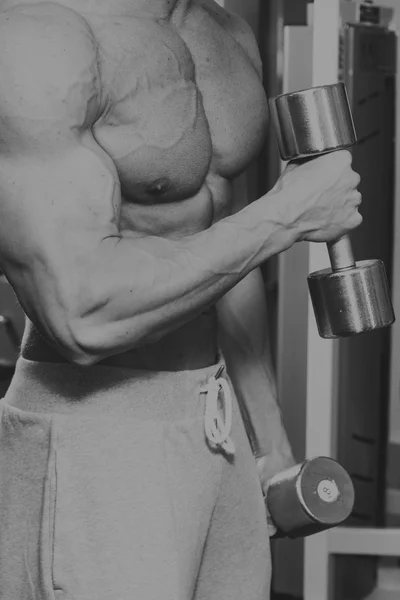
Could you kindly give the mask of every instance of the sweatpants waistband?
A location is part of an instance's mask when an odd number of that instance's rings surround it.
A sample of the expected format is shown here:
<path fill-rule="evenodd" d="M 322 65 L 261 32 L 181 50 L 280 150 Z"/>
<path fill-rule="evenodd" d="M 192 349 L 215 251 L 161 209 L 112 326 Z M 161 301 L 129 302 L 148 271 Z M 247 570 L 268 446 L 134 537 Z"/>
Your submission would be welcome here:
<path fill-rule="evenodd" d="M 23 411 L 39 413 L 111 415 L 115 416 L 119 414 L 129 417 L 146 419 L 169 420 L 201 417 L 204 413 L 204 403 L 200 400 L 202 391 L 210 378 L 217 376 L 227 378 L 224 359 L 221 355 L 216 364 L 202 369 L 173 372 L 161 371 L 157 372 L 99 365 L 84 367 L 70 364 L 34 362 L 19 357 L 12 382 L 3 401 L 9 405 Z"/>

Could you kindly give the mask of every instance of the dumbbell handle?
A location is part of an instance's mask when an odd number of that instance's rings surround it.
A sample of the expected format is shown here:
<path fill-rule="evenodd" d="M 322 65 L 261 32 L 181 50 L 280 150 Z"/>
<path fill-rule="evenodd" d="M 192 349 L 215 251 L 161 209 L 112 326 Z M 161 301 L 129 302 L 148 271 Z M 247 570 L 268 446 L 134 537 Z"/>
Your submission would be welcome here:
<path fill-rule="evenodd" d="M 348 235 L 344 235 L 344 236 L 333 242 L 328 242 L 327 247 L 331 264 L 332 270 L 334 271 L 338 271 L 349 268 L 353 268 L 356 266 L 353 253 L 350 239 Z"/>
<path fill-rule="evenodd" d="M 349 235 L 345 235 L 334 241 L 326 243 L 332 270 L 333 272 L 356 267 L 356 265 Z M 314 160 L 319 154 L 317 153 L 305 160 Z M 302 160 L 304 163 L 304 159 L 302 156 Z"/>

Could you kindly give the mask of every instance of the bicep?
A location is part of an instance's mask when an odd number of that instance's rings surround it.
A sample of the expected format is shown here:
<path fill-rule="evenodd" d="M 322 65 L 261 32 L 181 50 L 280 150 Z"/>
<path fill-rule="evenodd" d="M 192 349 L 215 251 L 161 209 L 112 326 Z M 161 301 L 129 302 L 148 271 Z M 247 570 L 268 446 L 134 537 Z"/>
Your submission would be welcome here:
<path fill-rule="evenodd" d="M 236 15 L 235 14 L 234 19 L 235 25 L 233 29 L 232 34 L 246 52 L 261 81 L 263 77 L 263 66 L 258 44 L 254 33 L 250 25 L 242 18 Z"/>
<path fill-rule="evenodd" d="M 253 30 L 249 23 L 245 19 L 238 15 L 233 13 L 229 13 L 230 17 L 228 24 L 228 30 L 238 43 L 240 44 L 247 54 L 251 62 L 261 79 L 263 73 L 262 62 L 257 40 Z"/>
<path fill-rule="evenodd" d="M 116 210 L 119 200 L 119 189 L 113 174 L 104 161 L 95 153 L 80 145 L 45 161 L 24 157 L 23 162 L 17 158 L 0 159 L 0 265 L 13 287 L 25 311 L 35 322 L 45 324 L 47 316 L 51 321 L 53 311 L 61 305 L 74 304 L 73 296 L 79 294 L 79 282 L 86 278 L 83 270 L 88 268 L 90 256 L 94 256 L 102 238 L 117 234 Z"/>
<path fill-rule="evenodd" d="M 197 0 L 202 6 L 211 12 L 220 24 L 236 41 L 243 48 L 258 74 L 262 80 L 262 63 L 258 45 L 253 29 L 245 19 L 235 13 L 223 8 L 214 0 Z"/>
<path fill-rule="evenodd" d="M 112 161 L 95 142 L 88 125 L 93 116 L 96 81 L 95 57 L 92 42 L 81 22 L 68 13 L 71 23 L 52 15 L 51 27 L 41 21 L 14 14 L 6 23 L 0 14 L 0 76 L 5 85 L 0 88 L 0 121 L 2 125 L 0 144 L 0 266 L 13 286 L 24 309 L 31 318 L 45 322 L 47 317 L 77 291 L 82 271 L 88 263 L 86 257 L 92 254 L 102 238 L 118 234 L 118 210 L 120 199 L 117 173 Z M 17 34 L 29 39 L 30 62 L 21 50 L 12 52 Z M 8 61 L 4 60 L 3 45 L 9 46 Z M 47 39 L 47 32 L 58 39 Z"/>

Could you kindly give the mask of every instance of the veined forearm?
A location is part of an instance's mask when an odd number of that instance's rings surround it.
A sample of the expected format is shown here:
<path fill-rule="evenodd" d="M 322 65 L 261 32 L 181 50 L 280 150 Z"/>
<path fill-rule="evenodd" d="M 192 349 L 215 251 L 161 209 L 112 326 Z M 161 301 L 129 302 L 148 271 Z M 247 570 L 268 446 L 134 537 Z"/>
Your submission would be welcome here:
<path fill-rule="evenodd" d="M 291 448 L 284 427 L 281 411 L 276 396 L 275 381 L 272 373 L 268 368 L 267 358 L 260 358 L 248 360 L 239 354 L 233 364 L 227 359 L 229 373 L 237 396 L 247 433 L 255 456 L 258 457 L 268 455 L 274 452 L 291 455 Z"/>
<path fill-rule="evenodd" d="M 290 247 L 295 241 L 294 235 L 274 218 L 274 204 L 271 204 L 271 220 L 261 218 L 259 206 L 251 205 L 238 213 L 217 223 L 205 231 L 179 240 L 151 237 L 111 237 L 104 240 L 94 258 L 96 267 L 91 269 L 91 276 L 87 283 L 88 296 L 85 310 L 80 314 L 83 327 L 82 347 L 92 354 L 101 358 L 128 350 L 136 346 L 152 342 L 194 318 L 207 307 L 213 304 L 252 270 L 268 258 Z"/>

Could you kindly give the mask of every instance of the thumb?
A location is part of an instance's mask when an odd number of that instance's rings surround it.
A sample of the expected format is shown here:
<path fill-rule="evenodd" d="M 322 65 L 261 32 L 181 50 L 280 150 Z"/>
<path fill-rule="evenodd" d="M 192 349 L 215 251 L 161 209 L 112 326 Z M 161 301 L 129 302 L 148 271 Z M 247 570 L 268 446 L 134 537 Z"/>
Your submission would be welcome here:
<path fill-rule="evenodd" d="M 297 161 L 289 161 L 286 165 L 284 171 L 285 172 L 287 173 L 297 169 L 300 163 L 298 159 Z"/>
<path fill-rule="evenodd" d="M 299 165 L 295 162 L 291 161 L 293 162 L 288 162 L 275 183 L 274 187 L 269 191 L 273 192 L 279 189 L 282 183 L 282 177 L 295 170 Z"/>
<path fill-rule="evenodd" d="M 305 156 L 302 158 L 297 158 L 292 160 L 287 163 L 284 171 L 287 173 L 292 171 L 297 168 L 301 166 L 309 163 L 314 161 L 315 160 L 319 160 L 317 159 L 322 157 L 318 156 L 310 155 L 312 156 Z"/>

